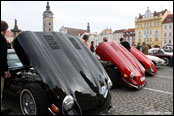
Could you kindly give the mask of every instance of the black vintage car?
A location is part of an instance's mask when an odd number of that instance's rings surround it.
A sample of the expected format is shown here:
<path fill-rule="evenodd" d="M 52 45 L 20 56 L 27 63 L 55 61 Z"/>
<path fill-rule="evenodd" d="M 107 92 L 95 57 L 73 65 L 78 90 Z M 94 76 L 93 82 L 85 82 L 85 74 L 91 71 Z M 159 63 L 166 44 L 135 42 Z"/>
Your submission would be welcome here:
<path fill-rule="evenodd" d="M 112 83 L 107 74 L 100 63 L 84 44 L 80 40 L 79 38 L 71 35 L 65 34 L 58 32 L 33 32 L 28 31 L 20 33 L 14 41 L 13 48 L 14 46 L 15 51 L 9 50 L 8 58 L 9 64 L 9 69 L 12 75 L 12 77 L 6 81 L 5 86 L 6 84 L 5 90 L 9 90 L 19 95 L 20 102 L 20 106 L 23 114 L 28 115 L 45 114 L 50 113 L 54 115 L 57 114 L 71 115 L 78 114 L 80 115 L 85 114 L 100 114 L 104 112 L 109 110 L 111 102 L 111 98 L 110 89 L 112 87 Z"/>

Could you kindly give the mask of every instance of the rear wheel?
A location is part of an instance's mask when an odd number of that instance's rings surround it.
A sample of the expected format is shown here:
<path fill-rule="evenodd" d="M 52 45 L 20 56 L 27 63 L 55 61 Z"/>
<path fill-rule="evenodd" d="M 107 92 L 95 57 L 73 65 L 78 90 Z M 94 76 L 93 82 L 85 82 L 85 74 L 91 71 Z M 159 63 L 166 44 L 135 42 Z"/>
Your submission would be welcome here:
<path fill-rule="evenodd" d="M 165 61 L 164 64 L 165 66 L 169 65 L 169 59 L 165 57 L 163 58 L 161 58 Z"/>
<path fill-rule="evenodd" d="M 47 96 L 45 92 L 39 84 L 33 83 L 31 84 L 29 84 L 25 86 L 24 87 L 21 92 L 20 95 L 20 106 L 23 114 L 26 115 L 43 115 L 48 113 L 47 106 L 48 108 Z"/>

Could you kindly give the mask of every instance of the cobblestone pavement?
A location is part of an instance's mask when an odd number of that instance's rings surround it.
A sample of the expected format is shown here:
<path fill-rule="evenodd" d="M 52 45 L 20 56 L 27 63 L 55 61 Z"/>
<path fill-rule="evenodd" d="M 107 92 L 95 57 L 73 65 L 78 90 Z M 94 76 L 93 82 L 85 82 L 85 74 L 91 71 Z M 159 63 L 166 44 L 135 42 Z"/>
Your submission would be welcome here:
<path fill-rule="evenodd" d="M 154 77 L 150 76 L 146 77 L 147 85 L 142 89 L 138 91 L 134 90 L 132 90 L 124 86 L 119 86 L 111 90 L 112 96 L 112 103 L 115 107 L 114 111 L 110 113 L 113 115 L 169 115 L 173 114 L 173 67 L 165 66 L 159 66 L 159 68 L 157 68 L 157 75 Z M 5 108 L 11 108 L 12 110 L 13 111 L 9 114 L 12 115 L 19 115 L 23 114 L 21 113 L 18 99 L 12 95 L 6 94 L 5 95 L 3 101 Z"/>

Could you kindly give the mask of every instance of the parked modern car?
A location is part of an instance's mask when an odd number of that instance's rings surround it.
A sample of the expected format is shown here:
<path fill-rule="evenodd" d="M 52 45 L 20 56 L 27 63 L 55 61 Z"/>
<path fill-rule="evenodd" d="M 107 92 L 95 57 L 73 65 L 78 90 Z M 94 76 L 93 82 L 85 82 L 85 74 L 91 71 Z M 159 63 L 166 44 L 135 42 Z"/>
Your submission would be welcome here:
<path fill-rule="evenodd" d="M 164 66 L 165 65 L 169 65 L 170 63 L 170 59 L 173 55 L 173 52 L 169 53 L 170 52 L 165 52 L 163 49 L 159 48 L 151 48 L 150 50 L 149 48 L 148 54 L 151 55 L 156 56 L 164 60 L 165 62 Z"/>
<path fill-rule="evenodd" d="M 108 111 L 111 105 L 111 97 L 110 88 L 112 87 L 112 83 L 109 77 L 104 69 L 100 63 L 84 44 L 77 37 L 57 32 L 34 32 L 26 31 L 19 34 L 15 40 L 13 45 L 15 52 L 13 50 L 9 51 L 8 56 L 9 69 L 12 75 L 12 77 L 7 80 L 5 84 L 5 90 L 9 90 L 19 95 L 20 106 L 23 114 L 28 115 L 45 114 L 50 113 L 54 115 L 58 114 L 59 115 L 90 114 L 101 114 L 106 111 Z"/>
<path fill-rule="evenodd" d="M 143 66 L 145 69 L 147 74 L 154 75 L 157 73 L 157 70 L 153 62 L 140 51 L 138 50 L 133 46 L 131 46 L 130 52 L 132 53 Z"/>
<path fill-rule="evenodd" d="M 165 61 L 162 59 L 158 57 L 150 55 L 146 55 L 154 64 L 156 66 L 160 66 L 164 65 Z"/>
<path fill-rule="evenodd" d="M 99 59 L 106 71 L 110 77 L 114 85 L 121 81 L 121 82 L 125 83 L 129 87 L 138 89 L 144 87 L 146 82 L 145 75 L 145 70 L 143 67 L 135 57 L 125 48 L 121 45 L 115 42 L 104 42 L 100 43 L 95 52 L 100 57 Z"/>

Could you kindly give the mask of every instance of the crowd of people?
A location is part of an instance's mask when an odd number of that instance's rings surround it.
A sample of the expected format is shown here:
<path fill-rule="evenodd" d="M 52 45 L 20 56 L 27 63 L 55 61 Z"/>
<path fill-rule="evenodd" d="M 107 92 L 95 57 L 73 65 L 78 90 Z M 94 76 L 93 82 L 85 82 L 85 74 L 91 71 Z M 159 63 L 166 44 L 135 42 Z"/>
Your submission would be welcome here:
<path fill-rule="evenodd" d="M 148 49 L 152 48 L 151 47 L 145 44 L 147 43 L 143 42 L 141 47 L 140 43 L 138 43 L 137 47 L 136 45 L 136 49 L 137 49 L 146 55 L 148 55 Z M 127 50 L 130 50 L 131 48 L 130 44 L 128 44 L 130 43 L 124 40 L 126 39 L 120 38 L 120 44 L 124 46 Z M 89 39 L 89 36 L 88 35 L 84 35 L 82 38 L 82 42 L 87 46 L 89 45 L 87 44 Z M 91 52 L 95 52 L 96 47 L 97 49 L 97 44 L 95 47 L 94 45 L 94 41 L 91 41 L 90 47 L 89 48 Z M 104 37 L 103 40 L 103 42 L 107 42 L 108 41 L 107 37 Z"/>

